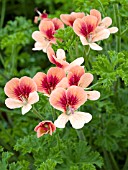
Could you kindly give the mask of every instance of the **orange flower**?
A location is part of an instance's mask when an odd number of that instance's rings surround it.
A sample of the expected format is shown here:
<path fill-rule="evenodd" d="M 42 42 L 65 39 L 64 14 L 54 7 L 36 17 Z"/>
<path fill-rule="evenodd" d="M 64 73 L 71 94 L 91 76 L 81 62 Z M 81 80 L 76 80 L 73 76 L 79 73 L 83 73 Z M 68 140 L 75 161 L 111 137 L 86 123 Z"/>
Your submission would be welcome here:
<path fill-rule="evenodd" d="M 33 79 L 35 82 L 37 86 L 37 90 L 40 92 L 44 93 L 45 95 L 49 96 L 53 90 L 57 87 L 64 87 L 65 89 L 65 84 L 64 84 L 60 82 L 64 80 L 62 79 L 66 77 L 66 75 L 63 69 L 57 67 L 53 67 L 49 69 L 47 73 L 47 76 L 45 73 L 39 72 L 35 75 Z"/>
<path fill-rule="evenodd" d="M 48 134 L 52 135 L 52 133 L 56 130 L 56 126 L 50 121 L 46 121 L 48 120 L 44 121 L 43 121 L 38 124 L 35 128 L 34 131 L 38 132 L 37 133 L 37 138 L 38 138 L 44 135 L 44 134 Z"/>
<path fill-rule="evenodd" d="M 61 14 L 60 17 L 63 22 L 67 25 L 72 27 L 74 22 L 77 18 L 82 18 L 86 15 L 82 12 L 77 12 L 79 13 L 73 12 L 70 14 Z"/>
<path fill-rule="evenodd" d="M 19 108 L 22 107 L 22 114 L 24 114 L 28 112 L 32 107 L 31 104 L 33 104 L 39 101 L 39 97 L 36 91 L 37 91 L 37 87 L 35 83 L 31 78 L 25 76 L 20 79 L 18 78 L 14 78 L 7 82 L 4 89 L 5 93 L 9 98 L 8 97 L 5 101 L 6 106 L 11 109 Z"/>
<path fill-rule="evenodd" d="M 82 128 L 84 125 L 84 124 L 89 122 L 92 118 L 92 117 L 89 113 L 79 112 L 74 111 L 77 110 L 79 107 L 85 103 L 87 99 L 87 95 L 83 88 L 75 86 L 71 86 L 66 90 L 62 88 L 58 88 L 53 91 L 50 96 L 50 98 L 49 100 L 51 105 L 58 110 L 59 110 L 63 112 L 54 123 L 58 128 L 64 128 L 66 123 L 68 122 L 68 119 L 72 125 L 73 128 L 78 129 Z"/>
<path fill-rule="evenodd" d="M 95 42 L 108 38 L 110 34 L 110 31 L 108 29 L 104 28 L 103 28 L 99 30 L 97 30 L 97 27 L 99 23 L 99 18 L 95 16 L 91 15 L 87 16 L 86 16 L 81 19 L 76 19 L 73 25 L 73 29 L 75 33 L 79 36 L 81 41 L 83 45 L 89 45 L 91 49 L 96 50 L 102 50 L 102 49 L 99 45 L 98 46 Z"/>

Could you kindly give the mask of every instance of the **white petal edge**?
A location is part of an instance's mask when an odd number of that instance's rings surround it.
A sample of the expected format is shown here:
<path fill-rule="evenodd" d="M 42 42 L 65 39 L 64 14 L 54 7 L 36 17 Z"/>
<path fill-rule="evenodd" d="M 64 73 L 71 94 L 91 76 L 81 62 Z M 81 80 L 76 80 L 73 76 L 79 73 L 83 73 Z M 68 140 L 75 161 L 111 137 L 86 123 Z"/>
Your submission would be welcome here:
<path fill-rule="evenodd" d="M 27 114 L 25 113 L 29 112 L 29 110 L 33 107 L 29 104 L 25 105 L 22 107 L 22 115 Z"/>
<path fill-rule="evenodd" d="M 92 115 L 90 113 L 80 112 L 74 112 L 74 114 L 72 114 L 69 116 L 69 120 L 71 124 L 74 129 L 81 129 L 84 125 L 84 124 L 89 122 L 92 118 Z"/>
<path fill-rule="evenodd" d="M 62 60 L 66 59 L 65 52 L 63 49 L 58 49 L 56 53 L 57 59 L 61 59 Z"/>
<path fill-rule="evenodd" d="M 80 38 L 82 45 L 88 45 L 89 44 L 86 38 L 82 36 L 80 36 Z"/>
<path fill-rule="evenodd" d="M 62 113 L 57 119 L 56 121 L 55 119 L 54 125 L 59 128 L 65 128 L 65 124 L 68 122 L 69 118 L 69 116 L 64 113 Z"/>
<path fill-rule="evenodd" d="M 89 43 L 89 45 L 91 49 L 99 51 L 102 50 L 102 46 L 101 48 L 98 44 L 94 43 Z"/>
<path fill-rule="evenodd" d="M 23 106 L 23 102 L 15 99 L 9 98 L 8 97 L 5 101 L 5 105 L 9 108 L 12 109 L 19 108 Z"/>

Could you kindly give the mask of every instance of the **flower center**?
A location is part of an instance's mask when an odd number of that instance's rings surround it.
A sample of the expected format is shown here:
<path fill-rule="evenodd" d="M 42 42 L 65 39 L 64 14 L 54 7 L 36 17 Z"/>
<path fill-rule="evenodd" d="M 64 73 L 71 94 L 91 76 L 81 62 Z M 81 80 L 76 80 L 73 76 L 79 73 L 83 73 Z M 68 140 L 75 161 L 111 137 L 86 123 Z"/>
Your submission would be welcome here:
<path fill-rule="evenodd" d="M 74 114 L 74 109 L 69 106 L 68 105 L 66 112 L 67 115 Z"/>
<path fill-rule="evenodd" d="M 19 97 L 26 106 L 27 103 L 27 98 L 26 98 L 22 95 L 19 96 Z"/>

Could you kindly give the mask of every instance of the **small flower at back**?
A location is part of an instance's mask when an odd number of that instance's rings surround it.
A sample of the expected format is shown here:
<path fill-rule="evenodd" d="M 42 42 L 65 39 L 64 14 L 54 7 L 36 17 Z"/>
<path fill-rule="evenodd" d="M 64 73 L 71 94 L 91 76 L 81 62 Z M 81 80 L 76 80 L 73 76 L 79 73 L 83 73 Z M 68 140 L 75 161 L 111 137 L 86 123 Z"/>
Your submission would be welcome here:
<path fill-rule="evenodd" d="M 43 121 L 38 124 L 34 129 L 35 132 L 37 132 L 37 136 L 38 138 L 46 134 L 48 134 L 52 135 L 52 133 L 56 130 L 56 126 L 50 121 L 46 120 L 47 121 Z"/>
<path fill-rule="evenodd" d="M 5 101 L 6 106 L 11 109 L 19 108 L 22 107 L 22 113 L 23 115 L 29 111 L 32 107 L 31 105 L 39 101 L 39 96 L 38 96 L 36 83 L 30 78 L 26 76 L 25 76 L 20 79 L 18 78 L 13 78 L 8 82 L 6 84 L 4 88 L 5 93 L 9 98 L 8 97 Z"/>

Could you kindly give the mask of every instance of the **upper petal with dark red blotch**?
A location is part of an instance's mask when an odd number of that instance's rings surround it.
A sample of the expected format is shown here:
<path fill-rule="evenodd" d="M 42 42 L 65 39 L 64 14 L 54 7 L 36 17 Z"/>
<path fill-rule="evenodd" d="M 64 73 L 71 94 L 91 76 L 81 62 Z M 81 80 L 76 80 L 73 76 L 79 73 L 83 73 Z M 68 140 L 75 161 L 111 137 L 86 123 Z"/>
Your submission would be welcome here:
<path fill-rule="evenodd" d="M 81 19 L 77 19 L 74 21 L 73 28 L 74 32 L 79 36 L 82 36 L 87 37 L 87 35 L 94 31 L 97 25 L 97 18 L 94 16 L 88 15 L 90 16 L 86 16 Z"/>
<path fill-rule="evenodd" d="M 67 108 L 67 103 L 66 90 L 64 88 L 58 87 L 60 88 L 56 88 L 51 94 L 49 100 L 51 105 L 58 110 L 63 111 L 61 112 L 65 112 Z"/>
<path fill-rule="evenodd" d="M 75 85 L 78 86 L 79 81 L 81 77 L 85 72 L 83 67 L 77 65 L 77 66 L 72 67 L 69 71 L 68 74 L 67 79 L 68 77 L 69 83 L 70 87 L 71 85 Z"/>
<path fill-rule="evenodd" d="M 66 77 L 66 75 L 63 69 L 57 67 L 53 67 L 49 69 L 47 75 L 47 80 L 49 87 L 51 90 L 51 91 L 55 89 L 56 85 L 65 77 Z"/>
<path fill-rule="evenodd" d="M 60 17 L 61 19 L 66 25 L 73 26 L 74 21 L 78 18 L 82 18 L 86 15 L 83 13 L 79 13 L 81 12 L 77 13 L 73 12 L 70 14 L 61 14 Z"/>
<path fill-rule="evenodd" d="M 44 93 L 49 94 L 49 86 L 47 80 L 47 75 L 45 73 L 39 72 L 33 77 L 33 79 L 35 82 L 37 86 L 37 91 Z"/>
<path fill-rule="evenodd" d="M 87 98 L 87 95 L 83 88 L 76 86 L 70 86 L 67 90 L 67 102 L 69 106 L 75 110 L 76 110 L 82 105 L 86 102 Z"/>
<path fill-rule="evenodd" d="M 52 21 L 54 25 L 56 31 L 57 30 L 61 28 L 63 29 L 64 27 L 64 25 L 61 20 L 57 18 L 53 18 Z"/>
<path fill-rule="evenodd" d="M 39 25 L 39 30 L 41 31 L 42 35 L 45 35 L 43 36 L 50 40 L 54 39 L 54 36 L 53 36 L 55 32 L 55 28 L 53 22 L 51 21 L 46 21 L 42 20 Z"/>
<path fill-rule="evenodd" d="M 90 10 L 90 15 L 95 16 L 97 19 L 97 26 L 101 21 L 101 14 L 98 10 L 94 9 Z"/>

